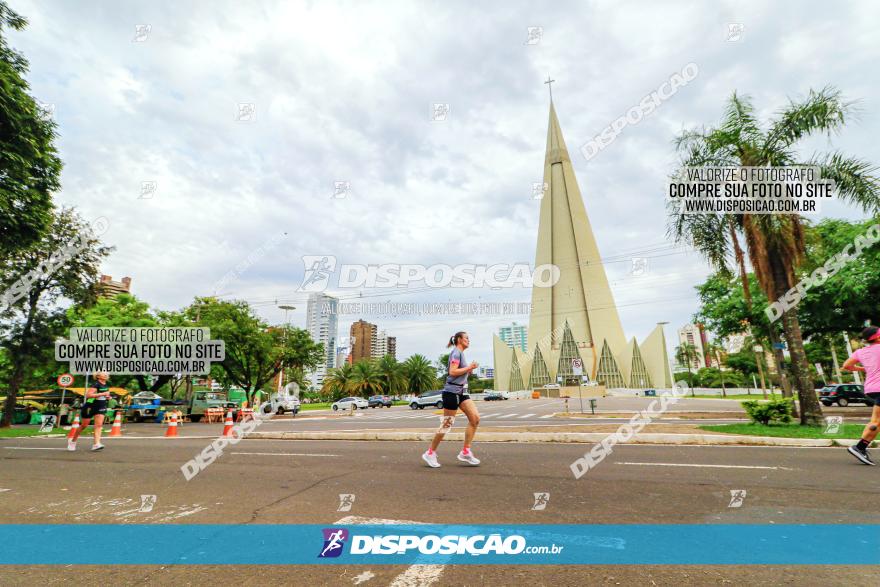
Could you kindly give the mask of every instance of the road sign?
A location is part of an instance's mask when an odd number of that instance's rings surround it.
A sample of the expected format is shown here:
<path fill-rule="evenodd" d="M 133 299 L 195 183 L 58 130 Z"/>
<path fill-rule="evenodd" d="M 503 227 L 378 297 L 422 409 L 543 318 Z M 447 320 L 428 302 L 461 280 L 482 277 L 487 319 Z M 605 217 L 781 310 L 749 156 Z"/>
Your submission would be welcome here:
<path fill-rule="evenodd" d="M 819 377 L 824 377 L 824 371 L 822 366 L 821 363 L 816 363 L 814 364 L 818 374 L 821 376 Z"/>
<path fill-rule="evenodd" d="M 583 375 L 583 364 L 582 360 L 578 358 L 574 358 L 571 362 L 573 374 L 577 376 Z"/>
<path fill-rule="evenodd" d="M 772 347 L 775 349 L 783 350 L 787 347 L 786 346 L 785 342 L 775 342 L 777 343 L 772 343 Z"/>
<path fill-rule="evenodd" d="M 58 385 L 65 388 L 71 386 L 74 381 L 74 377 L 70 374 L 66 373 L 58 376 L 57 381 Z"/>

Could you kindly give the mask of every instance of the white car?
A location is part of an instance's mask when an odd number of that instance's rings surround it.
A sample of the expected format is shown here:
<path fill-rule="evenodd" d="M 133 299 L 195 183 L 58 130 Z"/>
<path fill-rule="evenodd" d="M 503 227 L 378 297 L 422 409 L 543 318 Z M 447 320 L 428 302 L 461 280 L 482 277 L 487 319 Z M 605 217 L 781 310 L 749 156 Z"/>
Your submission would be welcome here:
<path fill-rule="evenodd" d="M 366 399 L 358 397 L 346 397 L 335 402 L 331 405 L 332 411 L 347 410 L 352 409 L 352 405 L 356 409 L 366 409 L 370 406 Z"/>

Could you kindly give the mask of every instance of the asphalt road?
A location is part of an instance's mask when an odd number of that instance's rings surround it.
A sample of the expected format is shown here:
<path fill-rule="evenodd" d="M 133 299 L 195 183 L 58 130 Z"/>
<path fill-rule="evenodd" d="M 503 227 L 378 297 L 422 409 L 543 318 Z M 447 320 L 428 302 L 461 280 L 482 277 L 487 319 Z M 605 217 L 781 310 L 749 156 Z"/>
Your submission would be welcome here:
<path fill-rule="evenodd" d="M 440 446 L 441 469 L 428 469 L 421 461 L 422 443 L 246 440 L 231 448 L 209 468 L 187 483 L 178 468 L 206 445 L 205 439 L 109 439 L 105 451 L 92 454 L 86 441 L 75 454 L 64 450 L 65 439 L 0 439 L 0 523 L 218 523 L 247 524 L 304 523 L 354 523 L 366 519 L 401 520 L 431 523 L 535 523 L 539 524 L 714 523 L 880 523 L 876 506 L 878 470 L 860 465 L 841 449 L 737 447 L 618 446 L 610 457 L 577 481 L 568 466 L 591 445 L 518 444 L 492 443 L 474 446 L 483 464 L 475 469 L 455 462 L 456 445 Z M 82 584 L 200 585 L 232 580 L 255 585 L 524 585 L 637 584 L 641 585 L 770 584 L 790 583 L 834 585 L 876 584 L 877 570 L 871 567 L 601 566 L 482 566 L 428 568 L 392 566 L 276 567 L 123 566 L 117 567 L 7 567 L 0 569 L 0 583 L 18 585 L 75 581 Z M 551 494 L 545 510 L 532 510 L 535 492 Z M 339 494 L 355 494 L 351 511 L 339 512 Z M 156 503 L 149 512 L 138 511 L 142 495 L 156 495 Z M 732 490 L 746 490 L 741 507 L 729 508 Z"/>
<path fill-rule="evenodd" d="M 581 408 L 579 399 L 569 399 L 568 409 L 572 416 L 565 417 L 566 408 L 564 400 L 557 399 L 486 401 L 476 402 L 481 418 L 481 427 L 504 428 L 526 427 L 533 429 L 567 426 L 590 426 L 598 424 L 618 424 L 624 416 L 646 408 L 655 398 L 608 397 L 597 399 L 596 416 L 587 419 L 576 417 Z M 432 407 L 413 411 L 407 406 L 395 406 L 391 408 L 372 408 L 343 413 L 326 410 L 307 410 L 294 417 L 287 415 L 277 416 L 261 423 L 259 431 L 302 431 L 437 430 L 441 411 Z M 720 424 L 746 420 L 745 414 L 738 401 L 685 398 L 670 406 L 663 417 L 654 421 L 655 425 L 706 424 Z M 187 423 L 180 425 L 179 434 L 186 436 L 217 436 L 222 429 L 222 424 Z M 846 408 L 825 408 L 825 414 L 844 415 L 849 422 L 866 422 L 871 409 L 853 406 Z M 127 424 L 124 429 L 127 436 L 140 437 L 162 436 L 164 427 L 153 424 Z M 467 420 L 461 413 L 454 424 L 454 430 L 464 430 Z M 584 399 L 584 412 L 590 414 L 589 401 Z M 688 417 L 688 413 L 698 412 L 704 416 L 698 418 Z"/>

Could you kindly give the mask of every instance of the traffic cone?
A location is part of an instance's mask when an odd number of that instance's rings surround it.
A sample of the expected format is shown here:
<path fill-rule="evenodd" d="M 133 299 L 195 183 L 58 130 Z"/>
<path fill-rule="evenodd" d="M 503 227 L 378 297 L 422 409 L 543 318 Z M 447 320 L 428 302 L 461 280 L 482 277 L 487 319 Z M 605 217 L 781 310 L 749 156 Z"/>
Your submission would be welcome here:
<path fill-rule="evenodd" d="M 122 428 L 121 430 L 122 423 L 121 412 L 120 410 L 116 410 L 114 419 L 109 436 L 112 437 L 122 437 Z"/>
<path fill-rule="evenodd" d="M 75 417 L 67 436 L 68 439 L 73 439 L 76 432 L 80 427 L 80 414 L 76 413 Z"/>
<path fill-rule="evenodd" d="M 171 414 L 171 419 L 169 422 L 165 432 L 165 437 L 177 437 L 178 433 L 177 426 L 178 428 L 177 416 L 176 412 Z"/>
<path fill-rule="evenodd" d="M 221 436 L 232 436 L 233 422 L 232 414 L 232 410 L 228 410 L 225 422 L 224 428 Z"/>

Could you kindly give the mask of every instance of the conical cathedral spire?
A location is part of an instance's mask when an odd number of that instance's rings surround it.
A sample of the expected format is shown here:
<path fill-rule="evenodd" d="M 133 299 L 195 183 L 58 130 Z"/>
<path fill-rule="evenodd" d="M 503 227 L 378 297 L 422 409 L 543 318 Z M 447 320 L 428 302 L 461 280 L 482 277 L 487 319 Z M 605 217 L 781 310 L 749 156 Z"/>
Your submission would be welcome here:
<path fill-rule="evenodd" d="M 592 363 L 591 376 L 596 373 L 599 352 L 606 340 L 611 353 L 616 356 L 626 349 L 626 341 L 597 246 L 573 169 L 554 104 L 550 104 L 544 171 L 545 190 L 540 206 L 539 230 L 535 266 L 552 265 L 559 268 L 559 281 L 552 287 L 533 287 L 528 344 L 529 352 L 534 353 L 537 345 L 551 373 L 555 378 L 565 322 L 569 323 L 572 335 L 586 364 Z"/>

